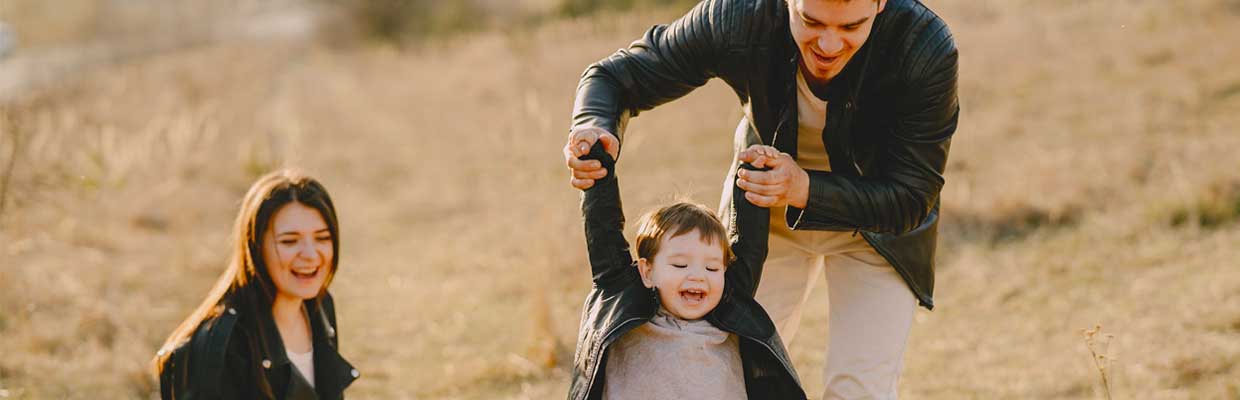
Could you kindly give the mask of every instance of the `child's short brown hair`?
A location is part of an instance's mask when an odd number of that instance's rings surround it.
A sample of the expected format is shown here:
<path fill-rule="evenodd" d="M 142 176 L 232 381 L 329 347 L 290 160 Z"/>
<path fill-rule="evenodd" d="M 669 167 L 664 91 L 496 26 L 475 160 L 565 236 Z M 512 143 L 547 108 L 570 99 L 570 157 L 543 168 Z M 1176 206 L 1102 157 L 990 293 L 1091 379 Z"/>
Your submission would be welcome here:
<path fill-rule="evenodd" d="M 727 233 L 723 225 L 714 212 L 701 205 L 687 202 L 679 202 L 658 209 L 648 213 L 642 217 L 638 228 L 636 240 L 638 256 L 651 261 L 658 252 L 663 236 L 674 237 L 696 230 L 707 243 L 720 245 L 725 262 L 730 263 L 733 257 Z"/>

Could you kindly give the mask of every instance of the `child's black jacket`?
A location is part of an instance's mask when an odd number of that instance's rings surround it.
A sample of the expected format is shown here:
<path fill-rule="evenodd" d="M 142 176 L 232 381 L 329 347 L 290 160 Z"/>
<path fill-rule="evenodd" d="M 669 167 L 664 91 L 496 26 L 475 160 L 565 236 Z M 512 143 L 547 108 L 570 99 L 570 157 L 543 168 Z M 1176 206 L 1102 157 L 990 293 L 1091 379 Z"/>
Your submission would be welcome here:
<path fill-rule="evenodd" d="M 659 306 L 658 294 L 643 285 L 627 242 L 623 235 L 624 221 L 613 159 L 596 144 L 590 154 L 581 158 L 599 160 L 609 173 L 584 192 L 582 206 L 589 257 L 593 278 L 593 287 L 584 304 L 575 355 L 569 395 L 570 400 L 601 399 L 608 347 L 625 333 L 651 320 Z M 732 249 L 737 257 L 725 272 L 725 291 L 719 305 L 704 317 L 715 326 L 738 336 L 747 392 L 750 399 L 806 399 L 791 362 L 770 318 L 754 298 L 766 256 L 769 231 L 769 210 L 748 203 L 742 190 L 733 185 L 733 220 L 726 222 Z M 754 169 L 746 164 L 743 168 Z"/>

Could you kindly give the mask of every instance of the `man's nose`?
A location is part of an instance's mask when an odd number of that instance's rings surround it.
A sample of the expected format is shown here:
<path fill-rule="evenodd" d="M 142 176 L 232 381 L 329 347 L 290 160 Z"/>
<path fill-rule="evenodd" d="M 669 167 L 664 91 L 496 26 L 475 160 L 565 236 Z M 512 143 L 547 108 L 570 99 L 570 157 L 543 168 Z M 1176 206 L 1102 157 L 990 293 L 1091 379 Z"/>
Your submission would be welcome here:
<path fill-rule="evenodd" d="M 828 29 L 821 34 L 819 36 L 817 43 L 818 47 L 828 56 L 836 54 L 843 49 L 844 45 L 843 38 L 832 30 Z"/>

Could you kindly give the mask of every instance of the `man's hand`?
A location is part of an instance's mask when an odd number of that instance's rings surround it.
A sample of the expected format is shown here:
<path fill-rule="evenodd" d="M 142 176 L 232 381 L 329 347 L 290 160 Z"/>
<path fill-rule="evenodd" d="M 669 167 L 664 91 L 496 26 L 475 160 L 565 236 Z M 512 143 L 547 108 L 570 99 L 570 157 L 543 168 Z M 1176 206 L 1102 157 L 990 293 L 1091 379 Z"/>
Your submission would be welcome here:
<path fill-rule="evenodd" d="M 570 182 L 573 187 L 583 190 L 592 187 L 596 179 L 600 179 L 606 176 L 608 171 L 601 167 L 601 162 L 594 160 L 580 161 L 579 157 L 588 154 L 590 149 L 596 142 L 601 140 L 604 146 L 604 150 L 615 160 L 618 156 L 620 142 L 617 137 L 602 128 L 586 127 L 571 131 L 563 151 L 566 163 L 571 172 L 570 177 Z"/>
<path fill-rule="evenodd" d="M 739 161 L 748 163 L 760 168 L 772 168 L 768 171 L 753 171 L 742 169 L 738 171 L 737 185 L 744 190 L 746 199 L 758 206 L 768 208 L 789 205 L 803 209 L 808 201 L 809 178 L 807 172 L 799 166 L 789 154 L 783 153 L 770 146 L 754 145 L 738 154 Z"/>

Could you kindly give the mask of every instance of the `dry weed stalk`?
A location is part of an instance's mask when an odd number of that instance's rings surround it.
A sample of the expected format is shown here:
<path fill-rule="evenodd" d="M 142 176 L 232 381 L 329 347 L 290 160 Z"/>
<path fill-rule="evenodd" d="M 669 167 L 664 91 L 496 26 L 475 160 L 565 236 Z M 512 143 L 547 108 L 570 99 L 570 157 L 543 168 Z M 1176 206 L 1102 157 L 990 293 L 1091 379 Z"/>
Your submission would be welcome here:
<path fill-rule="evenodd" d="M 1085 341 L 1087 348 L 1091 354 L 1095 368 L 1099 371 L 1101 377 L 1104 397 L 1108 400 L 1112 400 L 1111 391 L 1111 381 L 1110 376 L 1113 370 L 1112 365 L 1115 360 L 1109 353 L 1111 344 L 1114 338 L 1114 334 L 1103 334 L 1101 325 L 1100 324 L 1091 329 L 1086 329 L 1081 331 Z"/>
<path fill-rule="evenodd" d="M 0 170 L 0 215 L 3 215 L 5 209 L 8 189 L 10 185 L 12 173 L 15 167 L 22 141 L 21 135 L 17 128 L 17 124 L 14 122 L 9 110 L 4 109 L 0 111 L 0 145 L 6 140 L 10 141 L 12 146 L 3 166 L 3 170 Z"/>
<path fill-rule="evenodd" d="M 547 297 L 546 290 L 540 287 L 536 287 L 529 291 L 530 295 L 531 327 L 531 340 L 526 352 L 529 361 L 535 366 L 537 371 L 544 371 L 553 368 L 557 365 L 557 352 L 559 345 L 553 327 L 550 302 Z"/>

